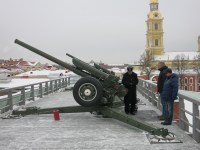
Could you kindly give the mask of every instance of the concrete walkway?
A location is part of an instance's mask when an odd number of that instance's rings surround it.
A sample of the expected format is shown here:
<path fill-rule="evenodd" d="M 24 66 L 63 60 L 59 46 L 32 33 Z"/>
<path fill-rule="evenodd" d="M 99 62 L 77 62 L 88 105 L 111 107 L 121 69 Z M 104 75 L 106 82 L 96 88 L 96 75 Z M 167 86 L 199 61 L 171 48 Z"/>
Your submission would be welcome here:
<path fill-rule="evenodd" d="M 33 150 L 31 149 L 56 150 L 88 149 L 95 150 L 120 150 L 124 149 L 137 150 L 200 150 L 200 144 L 197 143 L 174 124 L 172 126 L 168 126 L 170 132 L 174 132 L 184 143 L 150 144 L 146 136 L 147 133 L 134 127 L 110 118 L 104 118 L 87 113 L 74 113 L 70 114 L 61 114 L 61 121 L 54 121 L 52 114 L 48 115 L 32 115 L 26 116 L 20 119 L 8 119 L 0 120 L 0 150 Z M 32 103 L 30 103 L 26 106 L 36 106 L 45 108 L 49 107 L 53 107 L 78 105 L 73 99 L 71 91 L 66 91 L 64 92 L 56 93 L 47 96 Z M 139 110 L 137 115 L 135 116 L 149 123 L 159 127 L 163 127 L 157 119 L 156 117 L 160 112 L 145 99 L 138 94 L 138 95 L 146 105 L 139 105 Z M 118 110 L 123 112 L 123 107 Z"/>

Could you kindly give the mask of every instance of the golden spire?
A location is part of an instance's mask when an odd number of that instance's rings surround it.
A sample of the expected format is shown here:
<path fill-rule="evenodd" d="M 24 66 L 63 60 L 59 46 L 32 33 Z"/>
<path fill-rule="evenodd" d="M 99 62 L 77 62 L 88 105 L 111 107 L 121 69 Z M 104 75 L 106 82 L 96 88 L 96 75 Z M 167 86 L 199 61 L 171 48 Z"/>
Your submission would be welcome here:
<path fill-rule="evenodd" d="M 158 3 L 158 0 L 150 0 L 150 3 Z"/>

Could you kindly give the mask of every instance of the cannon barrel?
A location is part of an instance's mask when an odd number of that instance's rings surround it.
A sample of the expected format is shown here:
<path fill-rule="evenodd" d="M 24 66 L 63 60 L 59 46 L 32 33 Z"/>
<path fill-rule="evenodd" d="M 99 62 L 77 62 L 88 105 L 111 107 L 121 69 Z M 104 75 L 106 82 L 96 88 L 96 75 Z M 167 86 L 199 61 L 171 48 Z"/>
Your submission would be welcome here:
<path fill-rule="evenodd" d="M 97 69 L 101 70 L 106 73 L 109 74 L 115 75 L 116 74 L 112 71 L 110 71 L 106 69 L 95 63 L 94 64 L 94 65 Z"/>
<path fill-rule="evenodd" d="M 94 62 L 94 67 L 93 67 L 87 63 L 86 63 L 83 61 L 75 57 L 70 54 L 66 53 L 66 55 L 72 58 L 72 61 L 75 66 L 79 68 L 84 68 L 84 70 L 85 70 L 91 73 L 91 74 L 96 76 L 97 78 L 104 79 L 104 80 L 108 78 L 109 77 L 107 76 L 111 76 L 109 78 L 111 78 L 115 79 L 117 77 L 115 77 L 113 72 L 111 72 L 108 70 L 101 67 L 95 63 Z"/>
<path fill-rule="evenodd" d="M 76 69 L 76 67 L 75 67 L 72 65 L 71 65 L 68 63 L 62 61 L 57 58 L 54 57 L 40 50 L 25 43 L 17 39 L 15 41 L 16 45 L 17 44 L 27 49 L 28 49 L 33 52 L 49 60 L 51 60 L 51 61 L 56 63 L 77 74 L 83 77 L 87 76 L 91 75 L 81 70 Z"/>
<path fill-rule="evenodd" d="M 97 68 L 96 68 L 81 60 L 75 57 L 70 54 L 66 53 L 66 55 L 72 58 L 72 61 L 75 66 L 82 69 L 87 71 L 96 77 L 104 80 L 107 79 L 110 74 L 108 74 L 104 72 L 103 72 Z"/>
<path fill-rule="evenodd" d="M 65 54 L 71 58 L 77 58 L 68 53 Z"/>

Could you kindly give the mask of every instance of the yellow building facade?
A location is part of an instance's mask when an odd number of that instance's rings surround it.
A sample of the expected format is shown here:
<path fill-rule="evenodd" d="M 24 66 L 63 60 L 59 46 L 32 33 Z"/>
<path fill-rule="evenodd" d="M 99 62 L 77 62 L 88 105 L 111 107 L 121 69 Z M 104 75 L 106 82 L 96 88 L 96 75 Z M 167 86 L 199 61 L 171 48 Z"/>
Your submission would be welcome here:
<path fill-rule="evenodd" d="M 159 10 L 159 5 L 158 0 L 151 0 L 150 3 L 150 11 L 148 15 L 148 17 L 146 22 L 147 26 L 146 41 L 146 52 L 147 52 L 154 56 L 157 55 L 163 55 L 164 51 L 163 36 L 164 32 L 163 31 L 163 18 Z"/>

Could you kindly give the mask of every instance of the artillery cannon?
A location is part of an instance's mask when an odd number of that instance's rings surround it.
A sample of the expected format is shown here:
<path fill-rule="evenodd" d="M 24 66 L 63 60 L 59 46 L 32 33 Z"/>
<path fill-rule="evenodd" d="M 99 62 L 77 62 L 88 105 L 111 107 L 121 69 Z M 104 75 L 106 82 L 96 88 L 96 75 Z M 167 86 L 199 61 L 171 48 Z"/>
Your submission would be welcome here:
<path fill-rule="evenodd" d="M 11 113 L 14 115 L 22 115 L 22 116 L 36 113 L 39 114 L 47 114 L 52 113 L 53 110 L 58 109 L 62 113 L 86 112 L 91 112 L 95 111 L 106 116 L 111 117 L 118 120 L 126 123 L 148 132 L 152 134 L 152 135 L 161 136 L 165 139 L 168 136 L 172 135 L 172 140 L 174 140 L 173 134 L 166 129 L 162 128 L 158 128 L 146 123 L 138 118 L 131 117 L 127 115 L 122 112 L 119 112 L 116 108 L 122 105 L 121 98 L 126 95 L 127 91 L 125 87 L 119 83 L 119 78 L 112 72 L 103 68 L 97 64 L 95 64 L 92 66 L 85 62 L 69 54 L 65 54 L 72 58 L 73 65 L 62 61 L 48 54 L 21 41 L 16 39 L 15 42 L 23 47 L 28 49 L 33 52 L 54 62 L 64 67 L 81 76 L 82 78 L 78 80 L 74 86 L 73 92 L 73 96 L 77 103 L 82 106 L 76 106 L 53 108 L 43 108 L 43 109 L 32 107 L 27 108 L 24 110 L 16 110 Z M 182 142 L 180 141 L 174 141 L 177 142 Z"/>
<path fill-rule="evenodd" d="M 62 61 L 48 54 L 21 41 L 16 39 L 15 42 L 23 47 L 28 49 L 33 52 L 50 60 L 81 76 L 82 78 L 78 80 L 74 86 L 73 93 L 74 98 L 76 102 L 85 107 L 89 107 L 99 105 L 108 105 L 112 104 L 117 94 L 119 97 L 123 97 L 126 93 L 126 90 L 123 85 L 119 85 L 119 78 L 117 77 L 112 73 L 96 64 L 92 66 L 85 62 L 69 54 L 65 54 L 68 56 L 72 58 L 73 65 L 70 64 Z"/>

